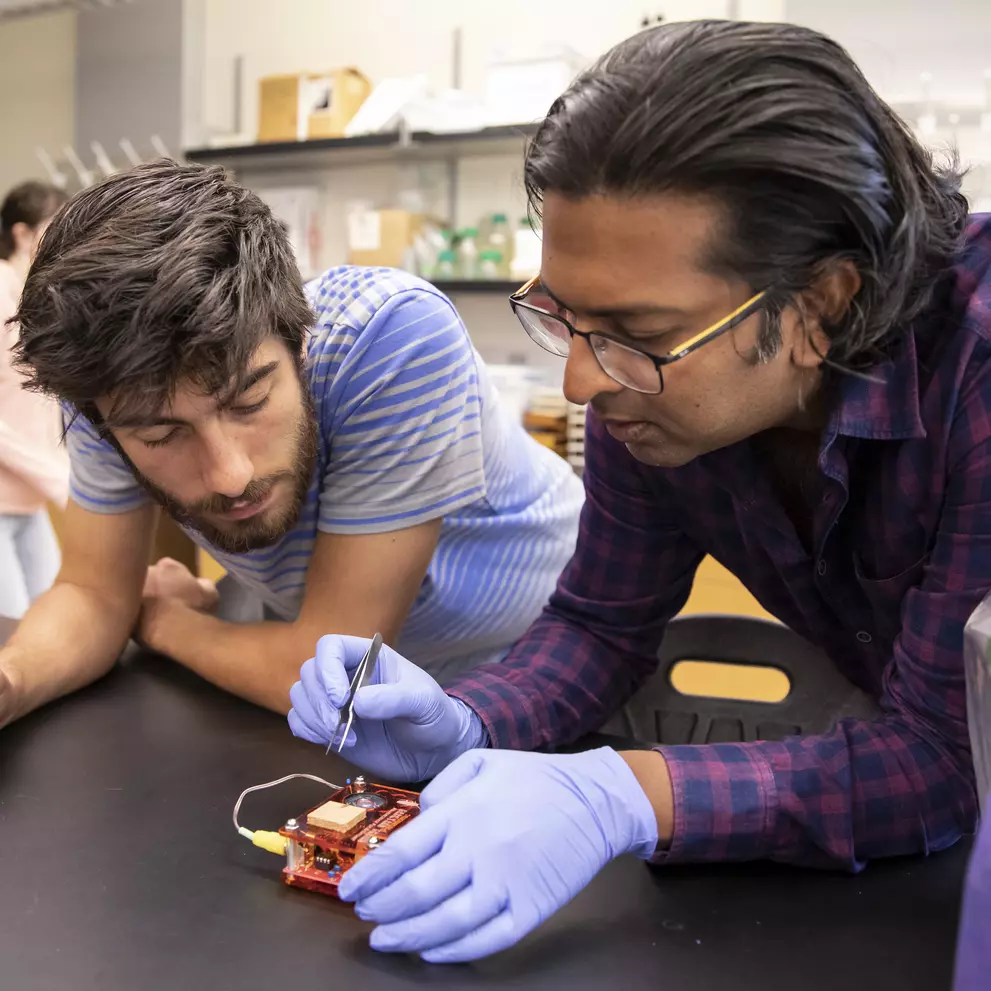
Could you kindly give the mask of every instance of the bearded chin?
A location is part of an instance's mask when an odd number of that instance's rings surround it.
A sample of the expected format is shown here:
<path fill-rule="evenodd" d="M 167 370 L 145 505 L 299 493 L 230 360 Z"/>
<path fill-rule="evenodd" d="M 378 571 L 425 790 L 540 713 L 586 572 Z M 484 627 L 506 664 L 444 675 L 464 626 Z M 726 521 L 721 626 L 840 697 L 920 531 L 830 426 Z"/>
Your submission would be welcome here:
<path fill-rule="evenodd" d="M 138 482 L 172 519 L 183 528 L 200 533 L 209 544 L 224 552 L 235 554 L 268 547 L 278 542 L 297 522 L 312 481 L 318 453 L 318 428 L 313 399 L 304 382 L 302 390 L 302 410 L 295 429 L 293 462 L 289 470 L 268 478 L 271 482 L 288 481 L 293 485 L 292 499 L 279 513 L 278 517 L 267 522 L 250 518 L 239 524 L 234 522 L 231 529 L 217 527 L 146 477 L 134 464 L 112 436 L 108 437 Z"/>

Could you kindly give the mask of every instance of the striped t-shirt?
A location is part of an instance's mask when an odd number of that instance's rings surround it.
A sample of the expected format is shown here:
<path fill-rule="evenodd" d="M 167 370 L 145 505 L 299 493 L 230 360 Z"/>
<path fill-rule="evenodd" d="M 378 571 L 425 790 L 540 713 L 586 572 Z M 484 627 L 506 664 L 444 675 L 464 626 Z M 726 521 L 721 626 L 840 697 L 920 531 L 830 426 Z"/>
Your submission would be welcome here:
<path fill-rule="evenodd" d="M 308 563 L 318 531 L 351 534 L 389 532 L 444 517 L 437 547 L 397 645 L 401 652 L 436 675 L 445 676 L 481 662 L 500 658 L 540 611 L 574 548 L 583 493 L 581 483 L 562 459 L 533 440 L 503 413 L 463 324 L 448 299 L 429 284 L 397 270 L 338 267 L 309 284 L 308 291 L 317 320 L 308 342 L 307 372 L 320 426 L 318 466 L 296 526 L 275 546 L 239 554 L 221 552 L 194 531 L 188 531 L 243 586 L 260 598 L 271 614 L 290 621 L 299 613 Z M 81 415 L 68 430 L 72 498 L 86 509 L 107 514 L 130 511 L 150 499 L 112 448 Z"/>

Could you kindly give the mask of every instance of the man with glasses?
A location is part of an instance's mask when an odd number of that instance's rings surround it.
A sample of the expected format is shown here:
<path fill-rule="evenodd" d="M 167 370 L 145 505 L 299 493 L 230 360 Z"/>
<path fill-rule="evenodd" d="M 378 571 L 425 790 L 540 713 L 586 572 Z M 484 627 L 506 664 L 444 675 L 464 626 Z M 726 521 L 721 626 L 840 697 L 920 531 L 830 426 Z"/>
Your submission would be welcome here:
<path fill-rule="evenodd" d="M 513 295 L 512 306 L 535 343 L 566 358 L 565 393 L 589 408 L 585 501 L 577 550 L 546 610 L 500 665 L 483 666 L 442 689 L 398 655 L 385 651 L 370 685 L 358 692 L 348 757 L 379 776 L 413 779 L 440 774 L 424 793 L 422 816 L 348 873 L 340 894 L 376 924 L 371 945 L 439 961 L 466 960 L 509 946 L 572 897 L 609 859 L 628 851 L 660 863 L 762 859 L 857 871 L 871 858 L 942 850 L 975 826 L 977 807 L 966 715 L 962 645 L 964 624 L 991 584 L 991 220 L 969 217 L 956 172 L 940 168 L 871 89 L 842 48 L 815 32 L 789 25 L 701 22 L 665 25 L 636 35 L 607 54 L 555 103 L 528 151 L 525 176 L 530 201 L 543 215 L 542 276 Z M 778 741 L 659 747 L 647 752 L 518 753 L 553 750 L 601 726 L 652 673 L 666 625 L 686 602 L 696 568 L 707 553 L 732 569 L 768 610 L 815 644 L 877 705 L 865 718 L 843 718 L 826 734 Z M 321 743 L 330 737 L 363 641 L 324 639 L 291 691 L 293 732 Z"/>

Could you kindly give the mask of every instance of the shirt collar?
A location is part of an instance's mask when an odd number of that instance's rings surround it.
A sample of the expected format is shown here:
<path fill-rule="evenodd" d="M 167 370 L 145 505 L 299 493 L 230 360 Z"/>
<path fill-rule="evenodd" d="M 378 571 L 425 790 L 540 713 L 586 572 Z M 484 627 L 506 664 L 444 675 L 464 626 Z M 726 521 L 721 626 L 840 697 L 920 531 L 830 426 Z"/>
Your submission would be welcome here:
<path fill-rule="evenodd" d="M 868 369 L 870 379 L 848 374 L 838 373 L 839 397 L 830 417 L 830 432 L 865 439 L 890 440 L 926 437 L 926 430 L 921 420 L 917 355 L 914 334 L 910 331 L 903 336 L 894 355 L 888 360 Z"/>

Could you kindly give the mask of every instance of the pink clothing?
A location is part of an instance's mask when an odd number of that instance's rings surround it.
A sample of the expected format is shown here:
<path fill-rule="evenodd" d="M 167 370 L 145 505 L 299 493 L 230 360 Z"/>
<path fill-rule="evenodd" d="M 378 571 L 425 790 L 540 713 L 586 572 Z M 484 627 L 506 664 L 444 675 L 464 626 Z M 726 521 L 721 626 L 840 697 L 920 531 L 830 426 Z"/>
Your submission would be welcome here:
<path fill-rule="evenodd" d="M 11 348 L 18 338 L 16 325 L 7 326 L 6 321 L 16 313 L 22 285 L 15 270 L 5 261 L 0 260 L 0 514 L 31 514 L 44 507 L 47 500 L 64 507 L 68 493 L 68 456 L 61 443 L 61 417 L 58 405 L 46 397 L 23 390 L 23 375 L 11 365 Z"/>

